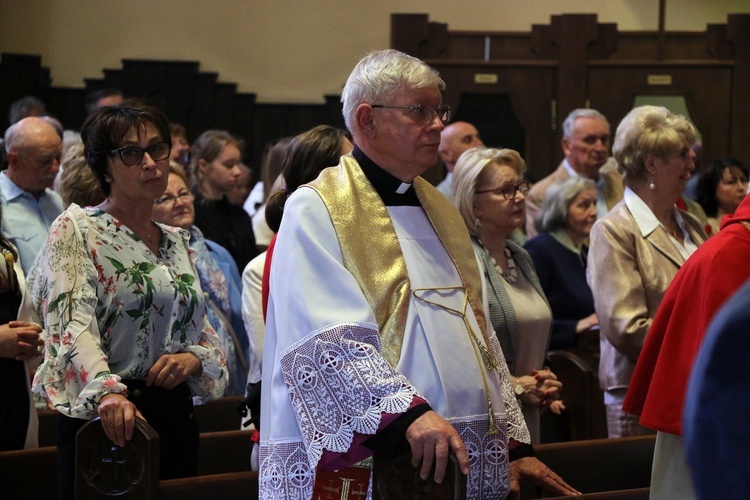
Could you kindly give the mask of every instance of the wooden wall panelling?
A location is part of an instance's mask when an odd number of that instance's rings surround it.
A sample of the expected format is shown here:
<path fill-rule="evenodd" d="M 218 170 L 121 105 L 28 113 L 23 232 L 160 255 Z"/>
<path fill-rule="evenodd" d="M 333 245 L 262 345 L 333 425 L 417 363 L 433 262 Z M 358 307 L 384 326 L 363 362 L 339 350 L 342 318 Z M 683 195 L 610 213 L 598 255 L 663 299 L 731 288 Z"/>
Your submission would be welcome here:
<path fill-rule="evenodd" d="M 555 156 L 560 144 L 555 144 L 555 132 L 553 128 L 551 106 L 555 88 L 555 66 L 542 63 L 520 67 L 514 64 L 497 62 L 468 64 L 449 63 L 443 64 L 432 62 L 438 68 L 446 82 L 445 102 L 451 105 L 455 111 L 455 120 L 469 121 L 476 126 L 488 147 L 508 147 L 519 150 L 527 162 L 530 174 L 537 179 L 548 171 L 551 164 L 560 161 Z M 486 78 L 492 76 L 497 79 L 497 83 L 484 84 L 475 82 L 478 76 Z M 488 109 L 477 109 L 476 104 L 487 103 Z"/>
<path fill-rule="evenodd" d="M 578 107 L 592 106 L 607 115 L 613 129 L 632 106 L 634 97 L 639 94 L 684 96 L 691 116 L 702 133 L 706 160 L 728 153 L 750 162 L 750 121 L 746 118 L 750 100 L 750 14 L 729 14 L 727 24 L 709 24 L 704 32 L 667 32 L 662 35 L 655 31 L 619 32 L 615 23 L 598 23 L 596 14 L 567 14 L 551 17 L 550 25 L 534 25 L 530 33 L 468 32 L 447 30 L 441 42 L 446 48 L 438 57 L 425 60 L 444 74 L 450 82 L 445 97 L 453 106 L 459 105 L 461 95 L 477 93 L 475 81 L 451 76 L 462 65 L 472 71 L 495 71 L 481 64 L 499 63 L 505 76 L 518 72 L 527 76 L 514 76 L 515 80 L 526 83 L 497 90 L 510 93 L 513 108 L 526 132 L 526 155 L 533 173 L 539 175 L 552 170 L 562 156 L 560 148 L 561 124 L 568 112 Z M 422 48 L 436 44 L 425 27 L 431 23 L 426 15 L 407 15 L 393 14 L 392 29 L 407 33 L 392 33 L 394 48 L 425 58 Z M 536 77 L 551 81 L 553 86 L 555 137 L 550 141 L 547 127 L 538 125 L 546 122 L 551 107 L 545 89 L 532 85 Z M 649 75 L 666 76 L 672 80 L 667 85 L 648 84 Z M 549 74 L 533 76 L 539 65 L 549 66 Z M 482 42 L 489 40 L 489 58 L 483 48 Z M 526 91 L 534 89 L 533 95 Z"/>
<path fill-rule="evenodd" d="M 102 78 L 85 79 L 85 88 L 52 88 L 48 69 L 43 67 L 38 56 L 3 54 L 0 60 L 0 104 L 4 112 L 0 118 L 7 128 L 7 111 L 11 102 L 26 95 L 35 95 L 44 101 L 49 112 L 58 117 L 67 129 L 79 130 L 85 116 L 85 97 L 91 91 L 111 87 L 120 89 L 125 96 L 142 96 L 154 101 L 167 115 L 170 120 L 184 125 L 191 143 L 204 131 L 213 128 L 225 129 L 245 140 L 244 160 L 258 172 L 264 145 L 281 137 L 294 135 L 322 123 L 344 128 L 339 95 L 324 96 L 324 104 L 257 104 L 255 94 L 238 92 L 235 84 L 220 81 L 217 73 L 200 71 L 199 63 L 194 61 L 123 60 L 121 69 L 104 69 Z"/>
<path fill-rule="evenodd" d="M 703 156 L 707 162 L 728 153 L 729 145 L 731 114 L 730 95 L 727 91 L 731 86 L 732 78 L 732 65 L 728 63 L 716 63 L 711 67 L 704 65 L 664 63 L 616 64 L 616 62 L 604 62 L 597 64 L 591 64 L 587 72 L 590 105 L 607 116 L 612 126 L 613 132 L 619 122 L 632 107 L 636 95 L 667 96 L 684 96 L 690 116 L 701 133 L 703 140 Z M 654 77 L 671 79 L 670 85 L 649 85 L 649 79 Z"/>
<path fill-rule="evenodd" d="M 731 97 L 732 118 L 731 123 L 730 152 L 746 164 L 750 164 L 750 120 L 748 116 L 750 112 L 750 15 L 728 15 L 727 40 L 733 44 L 735 55 L 735 65 L 732 78 Z"/>

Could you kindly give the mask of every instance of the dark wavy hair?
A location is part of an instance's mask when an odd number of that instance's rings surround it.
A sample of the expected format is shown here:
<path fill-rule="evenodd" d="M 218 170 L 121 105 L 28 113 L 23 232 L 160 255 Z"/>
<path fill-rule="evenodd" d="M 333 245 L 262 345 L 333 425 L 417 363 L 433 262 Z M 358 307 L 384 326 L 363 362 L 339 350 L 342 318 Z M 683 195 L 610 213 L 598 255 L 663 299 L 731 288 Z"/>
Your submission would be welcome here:
<path fill-rule="evenodd" d="M 700 178 L 696 187 L 696 200 L 703 208 L 707 216 L 712 217 L 716 217 L 718 213 L 718 200 L 716 194 L 717 188 L 723 176 L 724 171 L 728 169 L 738 169 L 747 179 L 748 175 L 748 170 L 738 159 L 731 157 L 724 157 L 714 161 L 709 168 L 702 173 Z"/>
<path fill-rule="evenodd" d="M 310 182 L 316 178 L 324 168 L 339 164 L 342 140 L 346 137 L 346 131 L 327 125 L 319 125 L 293 138 L 288 144 L 286 156 L 282 165 L 281 172 L 285 182 L 285 188 L 270 195 L 266 205 L 265 217 L 269 226 L 274 232 L 278 231 L 282 219 L 284 206 L 290 194 L 294 192 L 299 186 Z"/>
<path fill-rule="evenodd" d="M 82 126 L 81 136 L 84 147 L 84 154 L 87 164 L 92 170 L 105 196 L 109 196 L 111 190 L 106 178 L 108 171 L 108 160 L 112 155 L 111 151 L 120 147 L 123 139 L 128 132 L 133 129 L 141 130 L 148 125 L 153 125 L 163 140 L 171 145 L 171 137 L 169 123 L 164 113 L 152 103 L 144 99 L 138 98 L 129 98 L 116 105 L 98 108 L 87 117 Z"/>

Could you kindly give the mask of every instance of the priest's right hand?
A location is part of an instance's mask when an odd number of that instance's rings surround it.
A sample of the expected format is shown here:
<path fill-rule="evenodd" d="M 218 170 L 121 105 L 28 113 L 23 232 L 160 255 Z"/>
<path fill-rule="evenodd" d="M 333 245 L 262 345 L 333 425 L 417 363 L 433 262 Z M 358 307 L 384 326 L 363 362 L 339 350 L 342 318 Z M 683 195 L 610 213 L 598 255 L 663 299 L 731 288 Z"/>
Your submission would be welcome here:
<path fill-rule="evenodd" d="M 450 450 L 456 455 L 460 469 L 465 475 L 469 474 L 470 468 L 468 454 L 464 444 L 454 427 L 445 419 L 433 411 L 428 411 L 415 420 L 407 429 L 406 438 L 410 445 L 412 456 L 412 463 L 414 467 L 420 467 L 421 461 L 420 476 L 423 480 L 428 478 L 434 461 L 435 465 L 434 481 L 439 484 L 444 480 Z"/>

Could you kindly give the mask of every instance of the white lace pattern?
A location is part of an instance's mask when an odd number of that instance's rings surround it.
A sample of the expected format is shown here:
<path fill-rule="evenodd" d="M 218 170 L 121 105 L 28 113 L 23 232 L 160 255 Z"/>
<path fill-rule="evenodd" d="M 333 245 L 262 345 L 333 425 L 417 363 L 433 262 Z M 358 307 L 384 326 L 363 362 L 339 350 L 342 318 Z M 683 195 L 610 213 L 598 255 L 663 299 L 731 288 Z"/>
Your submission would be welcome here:
<path fill-rule="evenodd" d="M 282 371 L 292 406 L 295 411 L 303 440 L 306 444 L 309 462 L 314 469 L 324 450 L 341 453 L 346 452 L 351 445 L 355 433 L 370 435 L 376 434 L 383 413 L 398 414 L 405 412 L 418 392 L 405 377 L 390 366 L 380 354 L 380 338 L 377 330 L 361 325 L 342 324 L 320 330 L 307 337 L 284 352 L 281 361 Z"/>
<path fill-rule="evenodd" d="M 451 419 L 450 422 L 458 432 L 466 447 L 470 461 L 471 471 L 467 480 L 467 499 L 483 500 L 504 499 L 509 491 L 509 468 L 507 424 L 501 415 L 495 414 L 495 422 L 500 431 L 495 434 L 489 434 L 489 423 L 486 415 L 479 415 L 457 419 Z"/>
<path fill-rule="evenodd" d="M 259 498 L 270 499 L 308 500 L 312 497 L 313 488 L 315 479 L 315 472 L 310 466 L 304 444 L 300 440 L 291 442 L 270 442 L 266 444 L 261 443 L 260 455 Z"/>
<path fill-rule="evenodd" d="M 511 377 L 507 363 L 505 359 L 497 336 L 493 333 L 490 337 L 490 351 L 500 360 L 498 369 L 501 380 L 502 397 L 505 406 L 506 422 L 507 427 L 500 428 L 504 431 L 507 429 L 507 437 L 521 443 L 530 444 L 531 440 L 530 434 L 527 426 L 520 406 L 516 398 L 511 381 Z"/>

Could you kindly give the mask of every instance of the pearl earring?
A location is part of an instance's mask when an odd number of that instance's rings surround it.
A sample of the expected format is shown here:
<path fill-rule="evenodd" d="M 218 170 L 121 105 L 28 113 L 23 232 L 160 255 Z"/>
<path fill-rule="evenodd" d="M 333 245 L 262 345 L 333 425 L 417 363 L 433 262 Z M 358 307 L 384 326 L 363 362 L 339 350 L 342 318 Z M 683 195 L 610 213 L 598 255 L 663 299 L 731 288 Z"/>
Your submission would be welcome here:
<path fill-rule="evenodd" d="M 654 190 L 656 186 L 655 185 L 654 181 L 654 177 L 652 176 L 649 183 L 649 188 L 650 190 Z"/>

